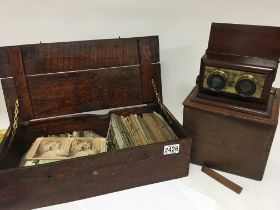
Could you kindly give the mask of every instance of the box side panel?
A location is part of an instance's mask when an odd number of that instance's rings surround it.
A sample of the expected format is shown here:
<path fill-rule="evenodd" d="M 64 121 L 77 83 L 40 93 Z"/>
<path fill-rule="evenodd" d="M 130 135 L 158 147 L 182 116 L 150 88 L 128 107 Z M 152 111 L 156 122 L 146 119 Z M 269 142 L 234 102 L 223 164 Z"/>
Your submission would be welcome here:
<path fill-rule="evenodd" d="M 185 176 L 188 174 L 188 167 L 191 143 L 188 139 L 178 139 L 178 140 L 138 147 L 120 150 L 116 152 L 99 154 L 94 156 L 75 159 L 34 167 L 29 167 L 0 171 L 0 209 L 10 210 L 11 209 L 27 209 L 34 208 L 76 200 L 130 188 Z M 169 144 L 180 144 L 180 152 L 177 154 L 167 155 L 163 155 L 163 150 L 164 146 Z"/>
<path fill-rule="evenodd" d="M 184 111 L 184 128 L 192 135 L 193 145 L 192 143 L 191 162 L 201 165 L 205 164 L 211 167 L 228 172 L 254 179 L 261 180 L 263 176 L 274 135 L 276 128 L 275 126 L 267 125 L 233 117 L 227 114 L 223 115 L 212 113 L 211 112 L 185 106 Z"/>

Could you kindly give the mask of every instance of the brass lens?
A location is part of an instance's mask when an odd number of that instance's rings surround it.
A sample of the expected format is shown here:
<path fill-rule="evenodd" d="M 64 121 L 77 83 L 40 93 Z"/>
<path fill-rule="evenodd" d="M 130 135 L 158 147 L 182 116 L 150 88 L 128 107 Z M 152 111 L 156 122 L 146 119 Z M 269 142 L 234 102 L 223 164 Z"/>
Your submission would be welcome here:
<path fill-rule="evenodd" d="M 214 91 L 218 91 L 216 92 L 223 90 L 225 88 L 227 79 L 227 76 L 223 71 L 217 70 L 215 71 L 214 71 L 208 76 L 207 80 L 207 84 L 210 89 Z"/>
<path fill-rule="evenodd" d="M 257 86 L 257 81 L 253 76 L 249 75 L 244 75 L 240 77 L 237 82 L 235 88 L 238 94 L 242 96 L 250 96 L 255 93 Z"/>

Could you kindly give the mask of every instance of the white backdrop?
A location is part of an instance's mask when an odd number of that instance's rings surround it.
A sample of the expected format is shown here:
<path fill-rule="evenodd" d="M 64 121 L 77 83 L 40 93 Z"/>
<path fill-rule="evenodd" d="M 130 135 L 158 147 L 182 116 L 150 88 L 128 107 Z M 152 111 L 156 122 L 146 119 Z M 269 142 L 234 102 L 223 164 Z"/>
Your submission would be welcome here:
<path fill-rule="evenodd" d="M 232 1 L 218 0 L 118 0 L 111 1 L 93 0 L 13 0 L 6 1 L 0 0 L 0 46 L 46 42 L 68 41 L 125 37 L 159 35 L 160 43 L 160 55 L 162 66 L 163 97 L 166 105 L 182 123 L 182 113 L 183 109 L 182 102 L 195 84 L 195 79 L 199 71 L 200 59 L 206 50 L 211 22 L 221 22 L 264 25 L 280 26 L 280 0 L 236 0 Z M 280 151 L 279 137 L 277 129 L 277 135 L 274 141 L 263 183 L 231 175 L 227 175 L 244 186 L 245 190 L 239 197 L 213 182 L 207 177 L 202 174 L 197 166 L 191 166 L 190 176 L 184 182 L 214 198 L 217 202 L 220 209 L 280 209 L 279 194 L 280 190 L 274 186 L 280 186 L 279 176 L 278 155 Z M 0 95 L 0 129 L 8 126 L 7 114 L 1 88 Z M 278 73 L 274 86 L 280 87 L 280 73 Z"/>
<path fill-rule="evenodd" d="M 218 0 L 122 0 L 107 1 L 101 0 L 81 0 L 77 1 L 71 0 L 12 0 L 6 1 L 0 0 L 0 46 L 46 42 L 98 39 L 124 37 L 159 35 L 160 43 L 160 55 L 162 67 L 163 96 L 165 103 L 180 121 L 182 121 L 182 102 L 195 83 L 195 78 L 199 71 L 200 59 L 207 47 L 211 22 L 221 22 L 266 25 L 280 26 L 280 0 L 274 0 L 236 0 L 232 1 Z M 1 88 L 0 97 L 0 127 L 8 127 L 8 119 Z M 278 75 L 274 86 L 280 86 L 280 75 Z"/>

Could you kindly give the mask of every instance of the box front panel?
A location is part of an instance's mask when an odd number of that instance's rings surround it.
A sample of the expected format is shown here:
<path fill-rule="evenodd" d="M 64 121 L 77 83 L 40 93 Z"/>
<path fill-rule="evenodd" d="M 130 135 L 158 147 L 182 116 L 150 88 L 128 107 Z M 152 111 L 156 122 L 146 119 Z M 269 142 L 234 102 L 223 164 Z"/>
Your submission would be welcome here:
<path fill-rule="evenodd" d="M 192 136 L 193 142 L 191 156 L 191 162 L 201 165 L 206 164 L 214 168 L 250 178 L 260 180 L 262 179 L 273 138 L 276 128 L 270 125 L 266 125 L 245 120 L 237 119 L 229 115 L 217 114 L 188 107 L 184 107 L 184 127 Z"/>
<path fill-rule="evenodd" d="M 182 177 L 188 175 L 188 166 L 190 154 L 191 143 L 190 139 L 178 139 L 178 140 L 138 147 L 125 149 L 110 153 L 104 153 L 93 156 L 75 159 L 44 165 L 6 170 L 7 171 L 0 171 L 0 209 L 22 209 L 27 209 L 34 208 L 61 203 L 103 194 L 167 180 Z M 179 144 L 180 148 L 179 152 L 174 154 L 164 155 L 164 146 L 175 144 Z"/>

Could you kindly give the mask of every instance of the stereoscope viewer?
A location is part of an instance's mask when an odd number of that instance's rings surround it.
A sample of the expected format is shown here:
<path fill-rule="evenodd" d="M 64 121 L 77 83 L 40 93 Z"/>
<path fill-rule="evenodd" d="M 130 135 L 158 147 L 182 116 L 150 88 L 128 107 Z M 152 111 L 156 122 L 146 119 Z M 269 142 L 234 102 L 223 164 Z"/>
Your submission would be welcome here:
<path fill-rule="evenodd" d="M 199 92 L 198 96 L 202 98 L 207 98 L 236 105 L 267 111 L 270 95 L 272 88 L 272 84 L 275 79 L 278 66 L 280 53 L 279 44 L 279 28 L 273 27 L 247 26 L 224 24 L 217 24 L 213 23 L 209 40 L 209 44 L 205 54 L 201 60 L 200 74 L 197 82 L 199 86 Z"/>
<path fill-rule="evenodd" d="M 254 179 L 261 180 L 263 176 L 270 149 L 278 121 L 279 105 L 279 96 L 278 89 L 272 87 L 272 84 L 275 79 L 279 61 L 280 53 L 280 28 L 276 27 L 230 24 L 212 23 L 208 46 L 205 54 L 201 59 L 200 73 L 197 79 L 197 85 L 184 102 L 184 127 L 189 131 L 193 138 L 191 161 L 201 165 L 207 165 L 225 171 Z"/>

